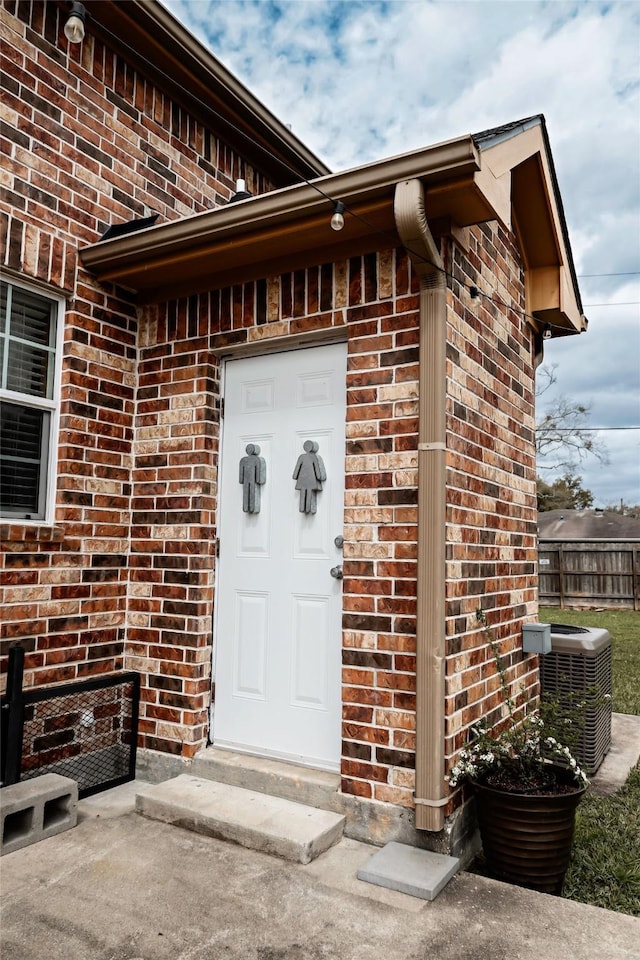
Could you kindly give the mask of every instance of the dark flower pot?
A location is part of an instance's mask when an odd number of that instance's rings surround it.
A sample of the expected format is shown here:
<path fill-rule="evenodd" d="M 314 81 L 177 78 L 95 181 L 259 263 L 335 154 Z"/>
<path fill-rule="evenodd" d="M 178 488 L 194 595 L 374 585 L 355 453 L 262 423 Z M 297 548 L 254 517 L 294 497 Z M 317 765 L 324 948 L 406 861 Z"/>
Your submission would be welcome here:
<path fill-rule="evenodd" d="M 560 894 L 570 859 L 574 830 L 576 810 L 587 787 L 575 785 L 564 792 L 546 795 L 510 792 L 474 782 L 480 832 L 488 870 L 498 879 L 551 894 Z"/>

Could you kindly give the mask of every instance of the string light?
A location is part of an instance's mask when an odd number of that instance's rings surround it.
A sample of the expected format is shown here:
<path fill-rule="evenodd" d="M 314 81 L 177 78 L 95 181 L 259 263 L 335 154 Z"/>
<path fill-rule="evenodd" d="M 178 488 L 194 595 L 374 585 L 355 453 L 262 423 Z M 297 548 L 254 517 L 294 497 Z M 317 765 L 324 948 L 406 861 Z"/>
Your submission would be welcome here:
<path fill-rule="evenodd" d="M 335 231 L 341 231 L 344 227 L 344 218 L 345 204 L 340 201 L 335 201 L 334 212 L 330 222 L 331 228 Z"/>
<path fill-rule="evenodd" d="M 74 44 L 82 43 L 85 35 L 85 29 L 86 11 L 83 3 L 73 1 L 71 5 L 69 14 L 64 26 L 64 33 L 69 43 Z"/>

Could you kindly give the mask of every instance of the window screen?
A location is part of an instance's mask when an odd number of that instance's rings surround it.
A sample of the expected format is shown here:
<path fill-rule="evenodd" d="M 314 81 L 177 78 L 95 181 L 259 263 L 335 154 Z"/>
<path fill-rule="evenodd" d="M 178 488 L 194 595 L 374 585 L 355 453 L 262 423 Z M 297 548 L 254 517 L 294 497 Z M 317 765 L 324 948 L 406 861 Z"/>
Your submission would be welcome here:
<path fill-rule="evenodd" d="M 1 282 L 0 290 L 0 513 L 6 518 L 41 519 L 45 517 L 51 431 L 55 406 L 55 360 L 58 308 L 58 302 L 13 284 Z"/>

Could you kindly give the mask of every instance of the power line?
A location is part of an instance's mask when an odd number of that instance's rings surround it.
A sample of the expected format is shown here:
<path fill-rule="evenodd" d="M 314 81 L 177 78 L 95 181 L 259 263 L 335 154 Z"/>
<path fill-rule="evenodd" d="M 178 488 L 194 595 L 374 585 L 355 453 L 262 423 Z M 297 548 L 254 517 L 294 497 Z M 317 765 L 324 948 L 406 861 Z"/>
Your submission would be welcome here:
<path fill-rule="evenodd" d="M 628 272 L 605 273 L 597 274 L 578 274 L 577 276 L 582 279 L 583 278 L 595 278 L 608 277 L 631 276 L 635 276 L 640 275 L 640 271 L 630 271 Z"/>
<path fill-rule="evenodd" d="M 628 301 L 624 302 L 620 302 L 598 303 L 584 304 L 584 308 L 599 307 L 627 306 L 630 305 L 640 305 L 640 301 Z"/>
<path fill-rule="evenodd" d="M 552 427 L 551 430 L 554 433 L 576 433 L 607 431 L 631 431 L 640 430 L 640 426 L 612 426 L 608 427 L 578 427 L 574 428 L 568 427 L 564 428 L 560 427 Z"/>

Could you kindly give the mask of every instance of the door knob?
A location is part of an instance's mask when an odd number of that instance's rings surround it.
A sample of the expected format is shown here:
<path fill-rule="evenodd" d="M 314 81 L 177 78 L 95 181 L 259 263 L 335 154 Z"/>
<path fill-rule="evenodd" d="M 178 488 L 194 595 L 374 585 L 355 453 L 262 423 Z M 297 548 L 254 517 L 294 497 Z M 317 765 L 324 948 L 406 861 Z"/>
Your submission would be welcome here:
<path fill-rule="evenodd" d="M 337 565 L 330 569 L 330 574 L 332 578 L 339 580 L 343 579 L 343 570 L 341 565 Z"/>

